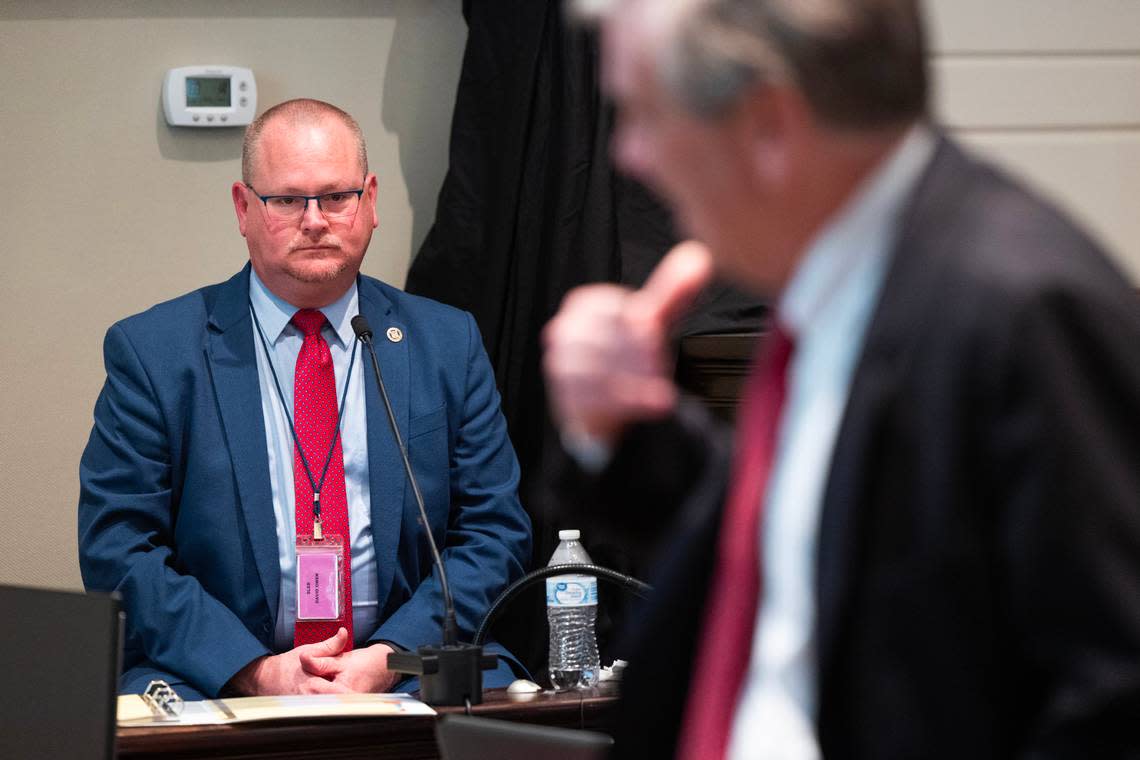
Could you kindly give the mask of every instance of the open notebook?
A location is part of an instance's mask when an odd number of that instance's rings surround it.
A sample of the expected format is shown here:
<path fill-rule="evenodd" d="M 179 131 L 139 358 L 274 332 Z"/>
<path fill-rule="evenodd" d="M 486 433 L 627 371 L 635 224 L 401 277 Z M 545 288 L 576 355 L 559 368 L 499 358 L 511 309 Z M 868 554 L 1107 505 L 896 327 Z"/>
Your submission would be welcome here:
<path fill-rule="evenodd" d="M 435 711 L 425 704 L 405 694 L 337 694 L 260 697 L 244 697 L 182 702 L 176 696 L 171 699 L 147 699 L 143 695 L 131 694 L 118 697 L 118 723 L 120 727 L 205 725 L 320 717 L 355 717 L 434 715 Z"/>

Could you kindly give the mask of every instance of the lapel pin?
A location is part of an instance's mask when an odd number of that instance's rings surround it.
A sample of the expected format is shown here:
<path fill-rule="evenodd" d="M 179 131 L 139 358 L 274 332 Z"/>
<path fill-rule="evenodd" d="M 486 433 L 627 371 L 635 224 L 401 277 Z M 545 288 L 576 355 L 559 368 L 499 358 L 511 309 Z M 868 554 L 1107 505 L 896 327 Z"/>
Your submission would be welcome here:
<path fill-rule="evenodd" d="M 400 343 L 403 339 L 403 333 L 398 327 L 389 327 L 386 332 L 387 338 L 394 343 Z"/>

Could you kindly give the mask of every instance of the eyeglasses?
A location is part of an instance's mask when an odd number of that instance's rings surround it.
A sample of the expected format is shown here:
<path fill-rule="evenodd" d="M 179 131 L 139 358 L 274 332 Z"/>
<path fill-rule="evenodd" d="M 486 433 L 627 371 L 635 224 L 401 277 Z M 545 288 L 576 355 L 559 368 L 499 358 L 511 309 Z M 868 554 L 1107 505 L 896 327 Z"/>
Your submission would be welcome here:
<path fill-rule="evenodd" d="M 263 203 L 270 218 L 277 220 L 294 222 L 300 220 L 306 212 L 310 201 L 316 201 L 319 209 L 327 219 L 353 217 L 357 212 L 364 188 L 331 192 L 318 195 L 261 195 L 250 185 L 246 185 Z"/>

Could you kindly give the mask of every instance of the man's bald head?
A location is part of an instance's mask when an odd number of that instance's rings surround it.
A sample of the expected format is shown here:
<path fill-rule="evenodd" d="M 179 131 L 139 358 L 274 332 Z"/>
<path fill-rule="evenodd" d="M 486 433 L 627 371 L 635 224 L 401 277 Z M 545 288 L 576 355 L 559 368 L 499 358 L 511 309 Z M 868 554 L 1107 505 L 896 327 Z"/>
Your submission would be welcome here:
<path fill-rule="evenodd" d="M 340 122 L 351 132 L 355 140 L 361 177 L 368 173 L 367 153 L 362 131 L 354 118 L 343 110 L 323 101 L 311 99 L 296 99 L 283 102 L 269 109 L 252 122 L 245 132 L 242 150 L 242 182 L 252 187 L 262 133 L 269 127 L 279 125 L 290 127 L 300 127 L 330 121 Z"/>

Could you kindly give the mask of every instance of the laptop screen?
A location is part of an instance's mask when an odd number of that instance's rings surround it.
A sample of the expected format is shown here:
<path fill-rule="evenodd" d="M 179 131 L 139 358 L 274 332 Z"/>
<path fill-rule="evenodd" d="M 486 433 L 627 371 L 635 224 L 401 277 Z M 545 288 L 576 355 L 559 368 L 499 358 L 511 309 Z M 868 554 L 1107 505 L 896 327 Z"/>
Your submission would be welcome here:
<path fill-rule="evenodd" d="M 0 709 L 4 717 L 0 740 L 0 757 L 71 758 L 81 757 L 112 758 L 114 753 L 116 692 L 120 666 L 122 619 L 118 599 L 108 595 L 6 586 L 0 586 Z"/>
<path fill-rule="evenodd" d="M 604 760 L 614 742 L 608 735 L 591 731 L 533 725 L 508 721 L 453 714 L 441 717 L 436 727 L 437 741 L 443 760 L 568 760 Z"/>

